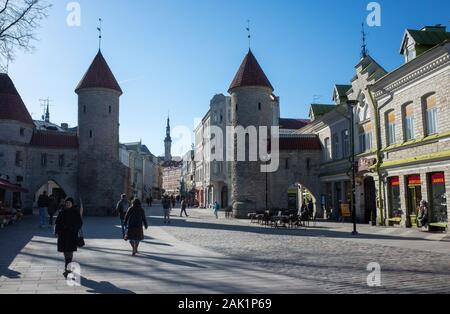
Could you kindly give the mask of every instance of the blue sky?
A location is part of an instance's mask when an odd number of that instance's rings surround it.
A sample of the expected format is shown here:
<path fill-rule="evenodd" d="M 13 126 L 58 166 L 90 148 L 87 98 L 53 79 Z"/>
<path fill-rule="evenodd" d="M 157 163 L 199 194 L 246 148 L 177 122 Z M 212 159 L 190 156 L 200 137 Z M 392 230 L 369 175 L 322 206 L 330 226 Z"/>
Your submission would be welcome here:
<path fill-rule="evenodd" d="M 366 8 L 370 1 L 352 0 L 331 1 L 277 0 L 81 0 L 81 27 L 69 27 L 66 22 L 67 15 L 66 6 L 69 1 L 54 0 L 50 15 L 38 31 L 39 42 L 35 43 L 36 49 L 32 54 L 19 53 L 9 72 L 33 117 L 37 119 L 43 113 L 38 99 L 50 97 L 52 121 L 56 123 L 67 122 L 72 126 L 77 125 L 77 98 L 74 90 L 97 52 L 98 42 L 96 27 L 100 16 L 103 20 L 103 53 L 124 91 L 121 101 L 121 142 L 142 141 L 157 155 L 162 154 L 167 113 L 170 109 L 173 126 L 183 125 L 193 128 L 194 119 L 202 117 L 208 109 L 210 99 L 217 93 L 225 93 L 248 49 L 246 21 L 251 19 L 252 37 L 252 50 L 275 88 L 275 93 L 281 97 L 281 113 L 283 117 L 302 118 L 307 117 L 308 107 L 315 95 L 321 95 L 320 102 L 330 103 L 334 83 L 347 84 L 354 74 L 354 66 L 359 61 L 361 24 L 369 13 Z M 450 1 L 444 0 L 414 1 L 400 0 L 380 0 L 382 11 L 381 27 L 367 28 L 369 53 L 389 71 L 401 65 L 403 60 L 399 53 L 400 42 L 405 29 L 440 23 L 449 26 Z"/>

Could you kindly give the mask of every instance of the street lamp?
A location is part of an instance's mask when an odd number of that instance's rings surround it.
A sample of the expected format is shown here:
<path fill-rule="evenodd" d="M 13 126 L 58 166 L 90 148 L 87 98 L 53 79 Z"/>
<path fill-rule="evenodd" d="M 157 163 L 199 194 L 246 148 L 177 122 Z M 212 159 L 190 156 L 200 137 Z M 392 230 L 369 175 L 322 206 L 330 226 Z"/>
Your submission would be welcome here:
<path fill-rule="evenodd" d="M 356 216 L 356 181 L 355 148 L 355 136 L 354 127 L 355 123 L 354 119 L 354 108 L 358 102 L 350 99 L 347 103 L 349 107 L 351 119 L 350 120 L 350 136 L 351 154 L 352 176 L 352 194 L 351 199 L 352 209 L 352 214 L 353 228 L 352 235 L 358 235 L 357 229 Z"/>
<path fill-rule="evenodd" d="M 268 163 L 269 163 L 271 159 L 271 155 L 270 154 L 263 156 L 262 161 L 264 162 L 265 168 L 265 210 L 268 211 L 268 170 L 267 172 L 268 167 Z"/>

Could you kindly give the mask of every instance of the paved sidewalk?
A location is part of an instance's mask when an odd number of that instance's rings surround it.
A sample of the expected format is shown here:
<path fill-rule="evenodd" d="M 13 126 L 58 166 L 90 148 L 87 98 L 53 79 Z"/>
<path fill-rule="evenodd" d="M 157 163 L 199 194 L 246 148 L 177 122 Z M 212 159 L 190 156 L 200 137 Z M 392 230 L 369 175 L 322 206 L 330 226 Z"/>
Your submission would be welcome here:
<path fill-rule="evenodd" d="M 121 235 L 120 227 L 115 218 L 86 218 L 84 230 L 87 246 L 75 254 L 75 261 L 81 264 L 81 287 L 69 287 L 62 276 L 64 264 L 62 254 L 56 253 L 56 240 L 52 235 L 52 229 L 38 229 L 36 217 L 30 217 L 19 224 L 0 230 L 0 294 L 24 293 L 28 294 L 95 293 L 112 293 L 116 294 L 131 293 L 177 293 L 190 294 L 213 293 L 321 293 L 325 291 L 317 288 L 313 281 L 300 280 L 241 261 L 230 258 L 224 255 L 177 240 L 151 220 L 151 226 L 146 233 L 146 238 L 140 247 L 141 255 L 133 258 L 128 243 L 120 239 Z"/>

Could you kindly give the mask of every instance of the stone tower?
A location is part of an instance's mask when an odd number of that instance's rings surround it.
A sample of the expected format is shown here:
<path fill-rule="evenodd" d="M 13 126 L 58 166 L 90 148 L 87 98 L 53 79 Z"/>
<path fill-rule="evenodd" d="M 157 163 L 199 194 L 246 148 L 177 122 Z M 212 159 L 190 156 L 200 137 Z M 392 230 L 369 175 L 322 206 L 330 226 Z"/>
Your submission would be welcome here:
<path fill-rule="evenodd" d="M 103 56 L 100 50 L 76 89 L 78 96 L 78 125 L 79 147 L 79 173 L 78 184 L 79 196 L 84 206 L 85 214 L 92 215 L 105 215 L 111 212 L 117 200 L 124 191 L 119 155 L 119 101 L 122 91 L 118 83 Z"/>
<path fill-rule="evenodd" d="M 166 133 L 166 137 L 164 141 L 165 147 L 165 155 L 164 160 L 166 161 L 170 161 L 172 160 L 171 149 L 172 142 L 171 135 L 170 121 L 170 117 L 169 116 L 167 120 Z"/>
<path fill-rule="evenodd" d="M 269 130 L 271 126 L 279 124 L 278 109 L 278 98 L 273 95 L 274 89 L 250 49 L 238 71 L 230 87 L 229 92 L 231 96 L 231 102 L 233 121 L 233 126 L 247 128 L 253 126 L 258 129 L 261 126 L 267 126 Z M 249 211 L 260 210 L 266 209 L 266 193 L 270 195 L 269 191 L 266 192 L 266 174 L 261 172 L 261 162 L 258 156 L 258 161 L 249 161 L 248 153 L 249 149 L 249 140 L 246 138 L 246 161 L 232 161 L 232 205 L 234 215 L 239 218 L 246 218 Z"/>

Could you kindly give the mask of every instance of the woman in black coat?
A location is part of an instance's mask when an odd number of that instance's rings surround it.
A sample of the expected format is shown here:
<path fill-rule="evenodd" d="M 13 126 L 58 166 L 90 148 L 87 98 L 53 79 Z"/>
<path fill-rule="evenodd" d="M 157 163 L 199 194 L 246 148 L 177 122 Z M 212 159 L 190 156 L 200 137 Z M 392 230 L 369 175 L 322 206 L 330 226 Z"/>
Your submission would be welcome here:
<path fill-rule="evenodd" d="M 129 240 L 132 247 L 132 255 L 135 256 L 138 252 L 138 248 L 139 244 L 144 238 L 143 226 L 148 230 L 148 225 L 145 212 L 141 205 L 140 199 L 135 199 L 133 202 L 133 206 L 129 208 L 126 214 L 124 223 L 127 227 L 126 240 Z"/>
<path fill-rule="evenodd" d="M 79 209 L 74 205 L 74 200 L 71 198 L 67 198 L 65 201 L 65 205 L 62 211 L 60 211 L 55 223 L 55 234 L 58 238 L 57 244 L 58 252 L 64 253 L 65 261 L 65 269 L 64 276 L 67 277 L 70 272 L 66 267 L 73 261 L 73 252 L 77 252 L 77 248 L 79 233 L 83 223 Z"/>

